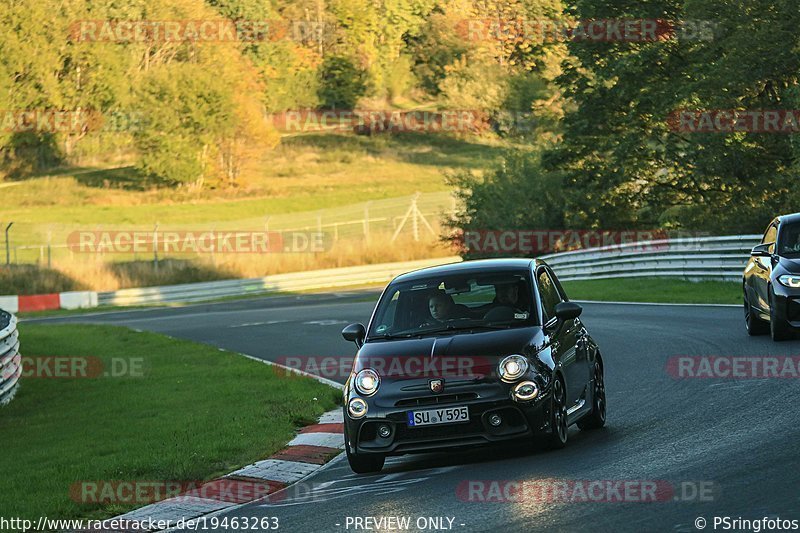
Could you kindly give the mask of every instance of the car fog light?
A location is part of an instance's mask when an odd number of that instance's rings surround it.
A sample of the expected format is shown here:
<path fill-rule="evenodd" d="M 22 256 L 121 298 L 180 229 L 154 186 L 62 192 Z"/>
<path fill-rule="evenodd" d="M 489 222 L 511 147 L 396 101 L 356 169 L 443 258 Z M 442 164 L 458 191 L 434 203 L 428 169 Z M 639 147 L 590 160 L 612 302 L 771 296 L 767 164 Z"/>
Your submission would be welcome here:
<path fill-rule="evenodd" d="M 532 400 L 539 395 L 539 387 L 532 381 L 524 381 L 518 385 L 514 389 L 514 397 L 520 400 Z"/>
<path fill-rule="evenodd" d="M 489 422 L 492 426 L 496 427 L 500 426 L 502 422 L 502 417 L 498 414 L 492 414 L 489 418 Z"/>
<path fill-rule="evenodd" d="M 352 418 L 357 419 L 361 418 L 366 415 L 367 411 L 367 404 L 363 399 L 359 398 L 354 398 L 349 401 L 348 407 L 348 413 Z"/>
<path fill-rule="evenodd" d="M 378 429 L 378 433 L 380 437 L 385 438 L 389 437 L 391 434 L 391 428 L 387 425 L 380 425 Z"/>
<path fill-rule="evenodd" d="M 518 384 L 514 389 L 514 395 L 516 399 L 523 400 L 531 400 L 537 397 L 539 391 L 538 387 L 534 382 L 530 381 L 525 381 Z"/>

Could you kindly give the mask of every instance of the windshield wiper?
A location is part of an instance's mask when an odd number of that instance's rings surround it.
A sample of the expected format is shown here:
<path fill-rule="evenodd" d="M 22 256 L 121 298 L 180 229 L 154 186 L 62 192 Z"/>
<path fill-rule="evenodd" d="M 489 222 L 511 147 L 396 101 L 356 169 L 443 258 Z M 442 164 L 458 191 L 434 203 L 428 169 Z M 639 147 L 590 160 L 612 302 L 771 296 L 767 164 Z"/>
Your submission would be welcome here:
<path fill-rule="evenodd" d="M 510 329 L 511 327 L 510 325 L 494 324 L 475 324 L 468 326 L 459 326 L 452 328 L 455 329 L 461 330 L 470 329 L 484 329 L 501 330 Z"/>
<path fill-rule="evenodd" d="M 484 324 L 472 324 L 466 325 L 448 325 L 443 328 L 422 331 L 421 334 L 427 334 L 444 333 L 454 331 L 459 331 L 481 329 L 501 330 L 508 329 L 512 326 L 506 325 Z"/>
<path fill-rule="evenodd" d="M 388 334 L 389 333 L 370 336 L 367 340 L 392 340 L 399 339 L 418 338 L 425 335 L 451 332 L 456 331 L 462 331 L 480 329 L 503 330 L 510 329 L 511 325 L 491 324 L 451 325 L 441 328 L 401 333 Z"/>
<path fill-rule="evenodd" d="M 387 333 L 385 334 L 374 335 L 367 338 L 370 340 L 374 340 L 378 339 L 385 340 L 402 339 L 415 337 L 419 336 L 419 333 L 413 333 L 391 334 Z"/>

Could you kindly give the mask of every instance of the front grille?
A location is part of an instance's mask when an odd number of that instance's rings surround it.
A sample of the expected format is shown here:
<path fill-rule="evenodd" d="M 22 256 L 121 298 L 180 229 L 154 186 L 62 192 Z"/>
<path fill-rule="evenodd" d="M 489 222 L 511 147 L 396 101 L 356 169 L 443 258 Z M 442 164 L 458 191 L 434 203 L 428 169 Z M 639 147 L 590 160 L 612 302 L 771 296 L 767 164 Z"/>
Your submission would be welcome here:
<path fill-rule="evenodd" d="M 460 394 L 450 394 L 431 396 L 412 398 L 400 400 L 395 403 L 395 407 L 410 407 L 445 404 L 454 403 L 478 399 L 478 393 L 462 393 Z"/>
<path fill-rule="evenodd" d="M 479 417 L 471 417 L 468 423 L 451 424 L 432 426 L 423 426 L 411 428 L 404 424 L 397 424 L 395 439 L 396 441 L 445 438 L 462 436 L 475 433 L 483 433 L 484 427 Z"/>

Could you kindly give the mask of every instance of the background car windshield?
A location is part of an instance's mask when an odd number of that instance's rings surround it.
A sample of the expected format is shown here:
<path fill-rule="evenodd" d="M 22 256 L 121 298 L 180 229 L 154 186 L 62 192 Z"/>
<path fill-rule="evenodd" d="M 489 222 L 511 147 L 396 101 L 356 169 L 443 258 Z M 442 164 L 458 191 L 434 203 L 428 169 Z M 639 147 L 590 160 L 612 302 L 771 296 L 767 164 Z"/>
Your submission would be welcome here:
<path fill-rule="evenodd" d="M 446 276 L 395 284 L 389 288 L 379 304 L 368 336 L 373 337 L 422 333 L 453 329 L 468 329 L 484 327 L 519 327 L 536 325 L 538 317 L 533 309 L 531 284 L 527 275 L 518 273 L 500 273 L 496 274 Z"/>
<path fill-rule="evenodd" d="M 779 245 L 780 245 L 778 254 L 785 256 L 800 256 L 800 224 L 793 224 L 782 226 Z"/>

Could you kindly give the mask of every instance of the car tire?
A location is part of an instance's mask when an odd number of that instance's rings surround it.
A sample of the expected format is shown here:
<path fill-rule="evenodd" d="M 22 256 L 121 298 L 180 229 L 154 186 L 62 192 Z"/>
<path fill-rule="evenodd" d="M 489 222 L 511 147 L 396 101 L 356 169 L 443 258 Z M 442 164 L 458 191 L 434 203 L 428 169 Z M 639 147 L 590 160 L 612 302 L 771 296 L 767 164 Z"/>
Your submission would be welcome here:
<path fill-rule="evenodd" d="M 353 472 L 359 474 L 367 474 L 380 472 L 384 465 L 386 456 L 377 454 L 371 454 L 367 455 L 351 453 L 348 445 L 346 448 L 346 453 L 349 464 Z"/>
<path fill-rule="evenodd" d="M 772 340 L 778 342 L 787 340 L 793 337 L 792 333 L 787 322 L 777 317 L 775 307 L 774 294 L 770 288 L 769 305 L 770 303 L 770 333 Z"/>
<path fill-rule="evenodd" d="M 557 376 L 553 382 L 553 389 L 551 393 L 550 420 L 551 432 L 546 443 L 547 449 L 561 449 L 566 446 L 568 438 L 568 432 L 566 388 L 561 377 Z"/>
<path fill-rule="evenodd" d="M 745 322 L 746 330 L 750 336 L 756 336 L 765 334 L 769 332 L 769 325 L 765 322 L 756 316 L 745 292 L 743 302 L 744 308 Z"/>
<path fill-rule="evenodd" d="M 599 358 L 595 362 L 594 368 L 593 391 L 593 404 L 592 411 L 576 423 L 581 430 L 590 430 L 602 428 L 605 424 L 606 420 L 606 396 L 605 392 L 603 368 Z"/>

